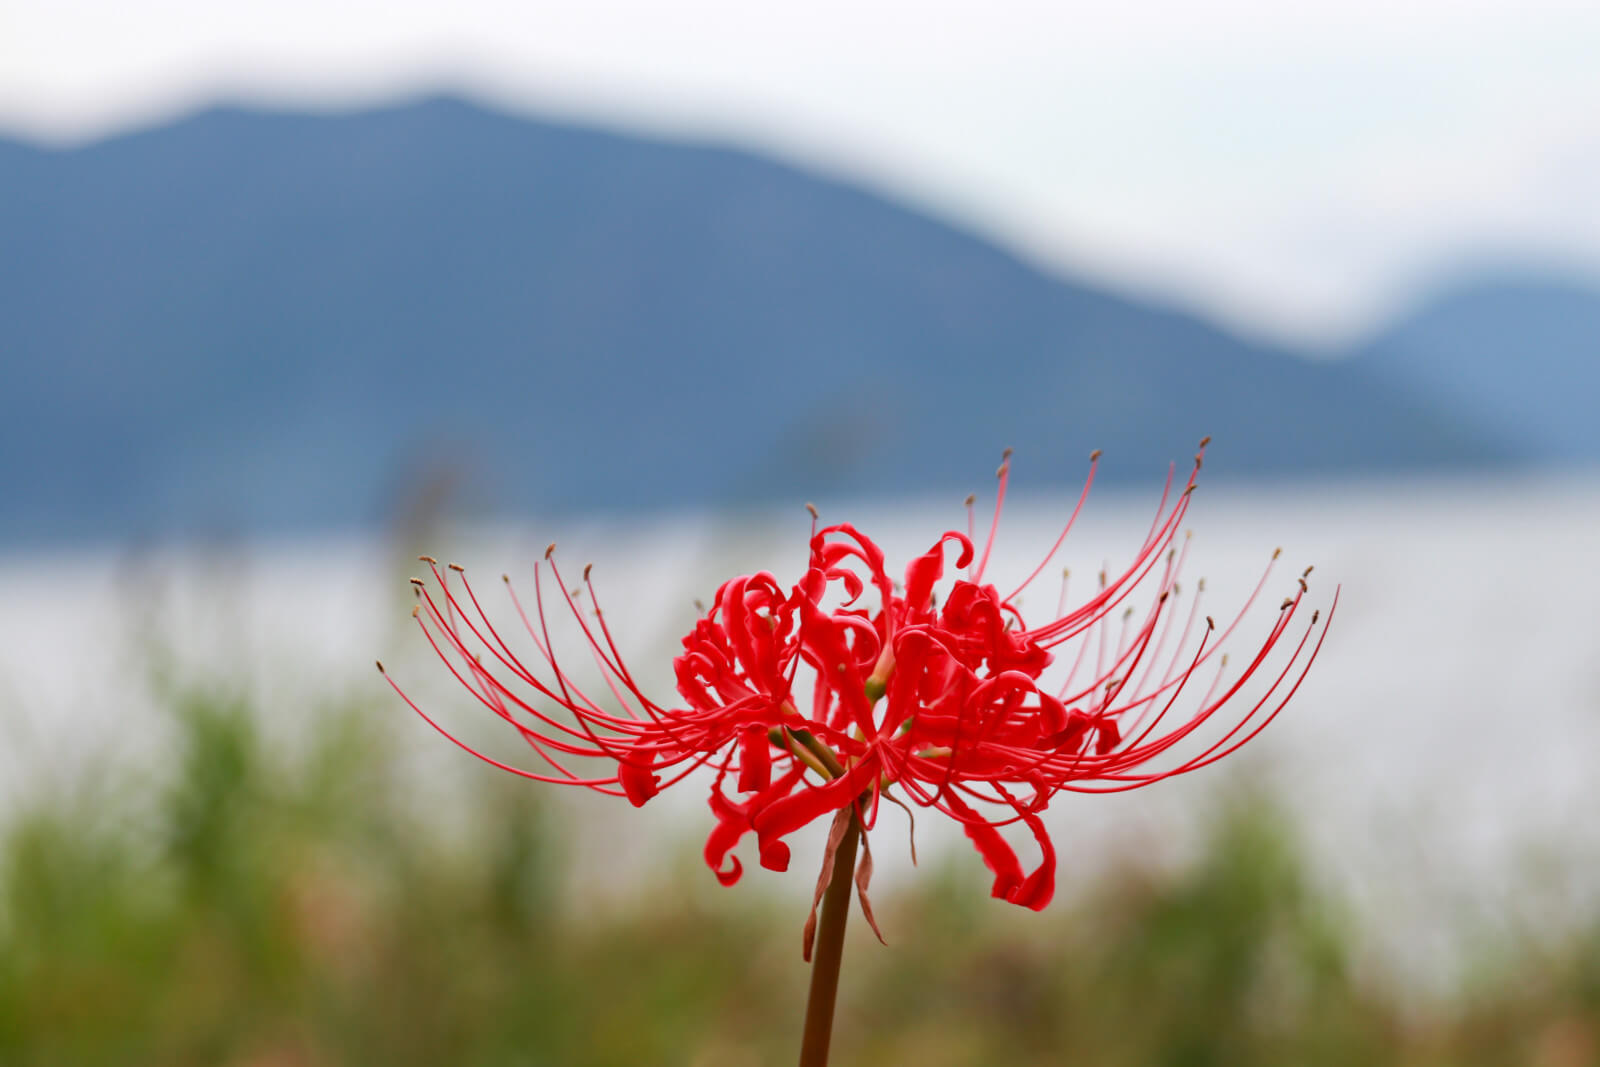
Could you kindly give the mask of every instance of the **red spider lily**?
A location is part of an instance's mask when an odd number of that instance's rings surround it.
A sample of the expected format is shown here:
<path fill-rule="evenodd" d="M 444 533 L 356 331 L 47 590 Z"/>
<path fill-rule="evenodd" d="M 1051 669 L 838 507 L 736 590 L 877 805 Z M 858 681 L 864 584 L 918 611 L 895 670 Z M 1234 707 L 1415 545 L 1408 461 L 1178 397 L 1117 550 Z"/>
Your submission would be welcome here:
<path fill-rule="evenodd" d="M 1057 793 L 1125 791 L 1208 765 L 1241 747 L 1272 721 L 1299 687 L 1327 632 L 1316 611 L 1304 626 L 1294 626 L 1308 588 L 1303 574 L 1265 636 L 1230 677 L 1221 650 L 1265 585 L 1271 563 L 1236 616 L 1219 630 L 1195 596 L 1179 611 L 1179 580 L 1188 545 L 1175 545 L 1201 463 L 1205 442 L 1187 482 L 1175 496 L 1170 473 L 1151 527 L 1124 573 L 1106 576 L 1088 601 L 1067 610 L 1066 579 L 1053 616 L 1029 626 L 1018 597 L 1040 577 L 1061 548 L 1093 484 L 1099 453 L 1065 528 L 1031 575 L 1007 595 L 985 581 L 1009 477 L 1009 455 L 999 470 L 995 517 L 980 553 L 974 544 L 970 497 L 967 532 L 947 531 L 892 583 L 880 547 L 848 523 L 818 529 L 814 508 L 808 567 L 790 589 L 766 572 L 731 579 L 688 635 L 674 664 L 680 704 L 664 707 L 642 692 L 619 653 L 585 567 L 580 590 L 569 589 L 550 550 L 535 570 L 533 611 L 506 585 L 534 653 L 520 658 L 490 620 L 462 568 L 429 562 L 434 584 L 414 579 L 420 602 L 414 613 L 428 641 L 465 689 L 520 733 L 544 764 L 538 771 L 510 767 L 466 747 L 394 687 L 436 729 L 475 755 L 524 777 L 625 796 L 636 806 L 705 767 L 716 824 L 705 845 L 705 861 L 725 886 L 743 874 L 734 846 L 753 832 L 762 866 L 782 872 L 789 865 L 788 835 L 823 816 L 834 818 L 833 842 L 852 816 L 869 832 L 882 799 L 939 810 L 960 823 L 994 875 L 993 895 L 1038 911 L 1054 892 L 1055 850 L 1039 814 Z M 605 694 L 582 688 L 553 652 L 546 599 L 558 600 L 589 644 Z M 1032 832 L 1043 858 L 1027 873 L 1000 829 L 1018 821 Z M 864 908 L 870 850 L 856 873 Z M 809 679 L 810 701 L 794 695 L 803 676 Z M 584 590 L 595 606 L 589 614 L 579 607 Z M 1226 721 L 1205 729 L 1226 708 Z"/>

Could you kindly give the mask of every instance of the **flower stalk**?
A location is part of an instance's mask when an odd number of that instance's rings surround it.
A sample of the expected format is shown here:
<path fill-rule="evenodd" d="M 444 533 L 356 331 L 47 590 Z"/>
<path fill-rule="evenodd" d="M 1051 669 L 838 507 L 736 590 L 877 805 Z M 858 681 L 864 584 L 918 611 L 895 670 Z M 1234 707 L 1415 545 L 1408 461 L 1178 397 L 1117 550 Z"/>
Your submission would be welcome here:
<path fill-rule="evenodd" d="M 834 858 L 833 873 L 823 899 L 811 976 L 799 1064 L 803 1067 L 825 1067 L 828 1060 L 845 933 L 850 907 L 851 883 L 854 877 L 860 829 L 858 819 L 852 816 Z"/>

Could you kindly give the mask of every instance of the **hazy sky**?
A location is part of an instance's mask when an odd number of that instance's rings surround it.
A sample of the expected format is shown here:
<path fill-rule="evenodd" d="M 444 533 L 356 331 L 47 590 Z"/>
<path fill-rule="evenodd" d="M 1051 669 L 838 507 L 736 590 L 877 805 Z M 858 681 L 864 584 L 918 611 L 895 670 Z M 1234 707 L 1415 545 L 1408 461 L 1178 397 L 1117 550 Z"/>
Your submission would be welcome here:
<path fill-rule="evenodd" d="M 0 0 L 0 132 L 72 140 L 165 117 L 218 96 L 341 106 L 431 87 L 463 87 L 506 106 L 677 133 L 730 139 L 865 181 L 983 230 L 1045 261 L 1182 301 L 1248 330 L 1318 342 L 1359 333 L 1406 297 L 1417 282 L 1462 257 L 1501 253 L 1600 271 L 1600 2 L 1378 0 L 1128 0 L 1104 7 L 1067 3 L 819 0 L 786 6 L 741 0 L 547 4 L 481 0 L 287 0 L 250 5 L 214 0 Z"/>

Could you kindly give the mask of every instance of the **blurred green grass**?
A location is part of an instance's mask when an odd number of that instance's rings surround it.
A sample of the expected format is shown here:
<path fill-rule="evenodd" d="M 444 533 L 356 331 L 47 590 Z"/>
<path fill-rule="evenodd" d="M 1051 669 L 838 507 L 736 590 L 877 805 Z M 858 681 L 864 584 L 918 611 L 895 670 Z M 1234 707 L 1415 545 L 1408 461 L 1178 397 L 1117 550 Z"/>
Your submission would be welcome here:
<path fill-rule="evenodd" d="M 637 895 L 651 905 L 600 914 L 570 898 L 561 874 L 571 831 L 544 806 L 544 791 L 484 769 L 465 826 L 417 819 L 405 800 L 417 790 L 377 724 L 392 711 L 348 701 L 317 716 L 312 735 L 291 746 L 264 736 L 263 710 L 237 694 L 170 684 L 175 750 L 159 781 L 105 777 L 77 792 L 35 796 L 0 827 L 0 1063 L 13 1067 L 128 1064 L 318 1067 L 325 1065 L 728 1065 L 790 1062 L 795 1055 L 806 973 L 798 957 L 799 916 L 747 883 L 730 892 L 678 871 Z M 1303 1064 L 1506 1065 L 1569 1067 L 1600 1062 L 1600 908 L 1557 946 L 1505 942 L 1453 1001 L 1418 1007 L 1393 977 L 1352 959 L 1353 931 L 1335 899 L 1314 881 L 1289 827 L 1274 816 L 1270 798 L 1244 793 L 1218 810 L 1198 860 L 1175 872 L 1119 866 L 1037 916 L 989 900 L 971 862 L 921 872 L 912 889 L 876 903 L 895 935 L 879 948 L 856 922 L 847 956 L 834 1050 L 837 1064 L 1146 1064 L 1192 1067 Z"/>

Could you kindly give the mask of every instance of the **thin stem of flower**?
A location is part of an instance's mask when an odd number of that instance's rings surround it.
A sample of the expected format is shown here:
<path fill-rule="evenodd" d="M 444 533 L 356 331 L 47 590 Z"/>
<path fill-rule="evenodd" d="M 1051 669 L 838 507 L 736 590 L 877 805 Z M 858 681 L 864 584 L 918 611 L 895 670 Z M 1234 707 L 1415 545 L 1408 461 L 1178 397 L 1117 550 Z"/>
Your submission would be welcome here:
<path fill-rule="evenodd" d="M 799 1063 L 801 1067 L 826 1067 L 828 1057 L 846 925 L 850 908 L 851 886 L 855 870 L 857 849 L 860 833 L 859 820 L 853 817 L 835 855 L 833 874 L 825 893 L 819 923 Z"/>
<path fill-rule="evenodd" d="M 845 772 L 845 768 L 831 748 L 818 740 L 810 731 L 803 729 L 791 729 L 787 732 L 801 745 L 825 768 L 829 778 L 837 778 Z"/>
<path fill-rule="evenodd" d="M 787 752 L 825 780 L 836 777 L 810 750 L 801 747 L 794 736 L 793 732 L 783 727 L 771 727 L 768 732 L 768 737 L 771 744 Z"/>

